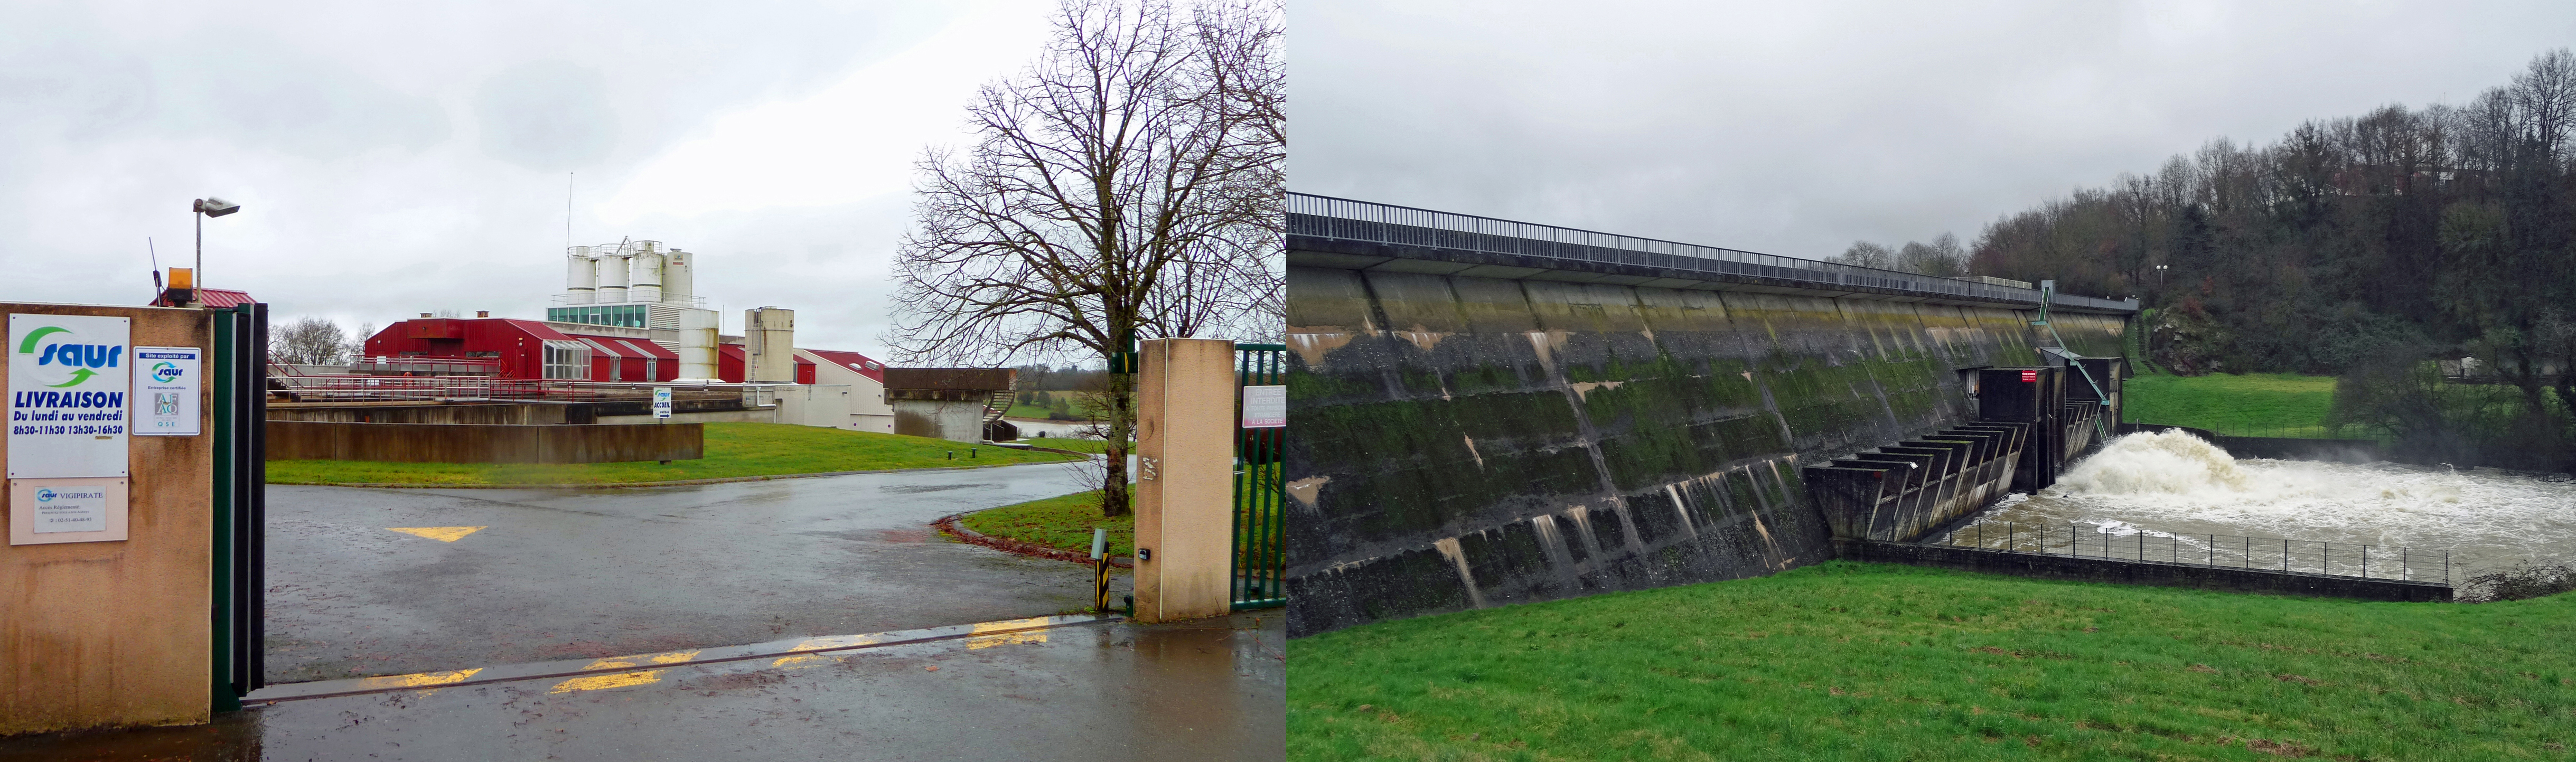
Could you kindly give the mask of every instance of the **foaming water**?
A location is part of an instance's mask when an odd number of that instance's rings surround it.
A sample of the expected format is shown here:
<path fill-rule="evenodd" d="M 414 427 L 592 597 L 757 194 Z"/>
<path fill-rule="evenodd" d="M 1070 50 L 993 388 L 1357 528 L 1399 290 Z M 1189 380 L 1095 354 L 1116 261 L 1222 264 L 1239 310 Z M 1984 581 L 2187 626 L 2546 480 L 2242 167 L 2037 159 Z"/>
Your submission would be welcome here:
<path fill-rule="evenodd" d="M 2455 561 L 2473 569 L 2525 560 L 2576 561 L 2576 480 L 2483 470 L 2468 472 L 2385 463 L 2359 464 L 2234 458 L 2211 444 L 2181 431 L 2135 433 L 2119 437 L 2060 476 L 2058 484 L 2024 500 L 1999 505 L 1989 521 L 2098 525 L 2114 535 L 2250 535 L 2450 552 Z"/>

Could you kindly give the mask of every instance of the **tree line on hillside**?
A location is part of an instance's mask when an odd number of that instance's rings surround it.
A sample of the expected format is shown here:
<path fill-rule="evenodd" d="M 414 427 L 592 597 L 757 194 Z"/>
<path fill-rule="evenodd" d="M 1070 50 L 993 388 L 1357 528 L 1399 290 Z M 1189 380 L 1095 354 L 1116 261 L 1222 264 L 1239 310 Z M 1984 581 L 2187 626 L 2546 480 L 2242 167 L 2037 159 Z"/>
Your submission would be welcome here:
<path fill-rule="evenodd" d="M 2386 106 L 2361 116 L 2309 121 L 2267 146 L 2216 139 L 2148 174 L 2128 175 L 1999 219 L 1985 228 L 1968 255 L 1970 272 L 2023 280 L 2054 279 L 2068 292 L 2142 296 L 2151 308 L 2150 358 L 2175 373 L 2294 372 L 2342 376 L 2334 423 L 2376 427 L 2418 458 L 2529 467 L 2568 468 L 2568 413 L 2576 403 L 2576 149 L 2576 56 L 2563 48 L 2536 56 L 2526 69 L 2463 105 Z M 2430 362 L 2438 358 L 2484 370 L 2495 385 L 2448 384 Z"/>
<path fill-rule="evenodd" d="M 1896 247 L 1859 240 L 1841 254 L 1825 258 L 1827 262 L 1942 277 L 1961 277 L 1969 274 L 1967 253 L 1955 235 L 1946 232 L 1936 236 L 1930 244 L 1911 241 Z"/>

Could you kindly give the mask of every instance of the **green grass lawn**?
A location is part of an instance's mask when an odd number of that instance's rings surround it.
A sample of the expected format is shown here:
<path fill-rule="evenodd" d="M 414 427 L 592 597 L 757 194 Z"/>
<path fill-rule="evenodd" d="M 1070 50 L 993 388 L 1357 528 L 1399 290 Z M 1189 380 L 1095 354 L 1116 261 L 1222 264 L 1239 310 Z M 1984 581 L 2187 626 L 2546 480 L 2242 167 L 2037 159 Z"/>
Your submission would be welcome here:
<path fill-rule="evenodd" d="M 2195 377 L 2141 374 L 2124 382 L 2123 405 L 2125 422 L 2176 425 L 2207 429 L 2223 435 L 2332 438 L 2322 423 L 2332 405 L 2335 377 L 2286 374 L 2215 374 Z"/>
<path fill-rule="evenodd" d="M 1102 491 L 1093 490 L 980 511 L 965 515 L 959 522 L 978 533 L 1023 541 L 1063 550 L 1088 554 L 1094 527 L 1108 527 L 1109 553 L 1113 556 L 1133 556 L 1134 518 L 1132 514 L 1105 520 L 1101 515 Z"/>
<path fill-rule="evenodd" d="M 459 464 L 305 460 L 268 462 L 269 483 L 378 483 L 478 485 L 501 484 L 611 484 L 831 472 L 1068 461 L 1074 456 L 976 445 L 929 438 L 769 423 L 705 423 L 705 458 L 698 460 L 578 464 Z"/>
<path fill-rule="evenodd" d="M 1763 760 L 2215 759 L 2475 760 L 2572 759 L 2576 724 L 2576 594 L 2490 604 L 2372 603 L 2029 580 L 1889 565 L 1831 562 L 1769 577 L 1597 596 L 1374 624 L 1295 640 L 1289 644 L 1288 757 L 1299 760 Z"/>

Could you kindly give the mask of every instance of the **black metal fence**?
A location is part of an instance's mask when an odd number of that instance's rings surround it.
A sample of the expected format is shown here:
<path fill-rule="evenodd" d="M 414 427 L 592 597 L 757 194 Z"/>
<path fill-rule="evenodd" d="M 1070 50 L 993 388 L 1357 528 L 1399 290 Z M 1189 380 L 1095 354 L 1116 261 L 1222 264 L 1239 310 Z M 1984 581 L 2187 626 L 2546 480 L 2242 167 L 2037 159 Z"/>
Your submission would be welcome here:
<path fill-rule="evenodd" d="M 1926 540 L 1925 544 L 1977 548 L 2010 552 L 2143 561 L 2375 579 L 2451 583 L 2452 568 L 2448 551 L 2417 551 L 2409 548 L 2350 543 L 2206 534 L 2176 534 L 2132 529 L 2125 535 L 2101 524 L 1992 522 L 1981 521 Z"/>
<path fill-rule="evenodd" d="M 2039 290 L 1847 265 L 1722 248 L 1290 192 L 1288 230 L 1291 235 L 1442 248 L 1588 262 L 1617 263 L 1705 273 L 1761 277 L 1826 286 L 1859 286 L 1983 301 L 2038 305 Z M 2118 301 L 2058 293 L 2050 303 L 2054 305 L 2136 312 L 2137 300 Z"/>

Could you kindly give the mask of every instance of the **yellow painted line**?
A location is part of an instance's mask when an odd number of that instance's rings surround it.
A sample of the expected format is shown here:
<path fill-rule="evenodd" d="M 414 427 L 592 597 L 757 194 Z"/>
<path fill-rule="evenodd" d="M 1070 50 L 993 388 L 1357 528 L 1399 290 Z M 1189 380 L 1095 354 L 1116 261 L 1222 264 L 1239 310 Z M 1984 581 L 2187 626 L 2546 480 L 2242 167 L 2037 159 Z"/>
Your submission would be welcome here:
<path fill-rule="evenodd" d="M 461 682 L 480 672 L 483 668 L 475 668 L 453 671 L 421 673 L 367 678 L 357 682 L 357 690 L 377 690 L 395 688 L 433 687 Z"/>
<path fill-rule="evenodd" d="M 970 651 L 1004 645 L 1025 644 L 1040 644 L 1048 642 L 1048 633 L 1042 631 L 1038 632 L 1010 633 L 969 637 L 965 644 Z"/>
<path fill-rule="evenodd" d="M 874 644 L 885 640 L 881 635 L 854 635 L 811 638 L 798 643 L 788 650 L 802 652 L 849 648 Z M 774 660 L 771 666 L 785 668 L 800 668 L 818 666 L 835 661 L 839 654 L 797 653 Z"/>
<path fill-rule="evenodd" d="M 615 688 L 649 684 L 658 682 L 663 669 L 653 669 L 570 678 L 557 684 L 548 692 L 557 694 L 575 691 Z"/>
<path fill-rule="evenodd" d="M 549 692 L 556 693 L 626 687 L 659 682 L 663 669 L 648 669 L 570 678 L 556 684 Z M 700 654 L 699 649 L 598 659 L 585 667 L 584 671 L 611 669 L 642 666 L 652 664 L 673 664 L 687 662 Z"/>
<path fill-rule="evenodd" d="M 1040 616 L 1027 618 L 974 624 L 969 631 L 974 634 L 983 634 L 1006 630 L 1023 629 L 1048 625 L 1055 618 L 1051 616 Z"/>
<path fill-rule="evenodd" d="M 582 669 L 588 671 L 661 664 L 673 664 L 691 661 L 702 651 L 698 650 L 689 650 L 627 656 L 611 657 L 599 659 Z"/>
<path fill-rule="evenodd" d="M 452 542 L 489 527 L 485 526 L 463 526 L 459 527 L 402 527 L 388 528 L 389 530 L 446 542 Z"/>
<path fill-rule="evenodd" d="M 1052 623 L 1053 617 L 1042 616 L 1029 618 L 973 624 L 969 632 L 976 634 L 966 640 L 969 651 L 1003 645 L 1045 643 L 1048 637 L 1045 632 L 1001 632 L 1044 626 Z"/>

